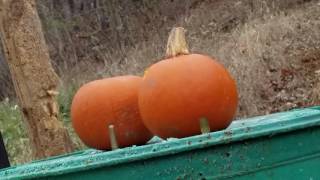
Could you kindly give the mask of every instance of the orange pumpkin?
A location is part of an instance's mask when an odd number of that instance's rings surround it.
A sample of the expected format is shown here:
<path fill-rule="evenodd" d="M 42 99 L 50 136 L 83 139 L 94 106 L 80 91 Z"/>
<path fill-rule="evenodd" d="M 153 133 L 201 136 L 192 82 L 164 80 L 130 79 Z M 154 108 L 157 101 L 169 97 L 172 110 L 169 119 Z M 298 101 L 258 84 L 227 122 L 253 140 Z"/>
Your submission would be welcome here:
<path fill-rule="evenodd" d="M 87 146 L 98 149 L 106 150 L 111 148 L 108 127 L 110 125 L 114 125 L 115 133 L 119 147 L 123 147 L 133 145 L 137 145 L 145 143 L 153 136 L 151 134 L 147 129 L 142 122 L 138 107 L 138 96 L 137 98 L 138 89 L 142 81 L 141 77 L 133 76 L 121 76 L 119 77 L 109 78 L 90 82 L 81 87 L 73 98 L 71 109 L 71 114 L 73 127 L 80 138 Z"/>
<path fill-rule="evenodd" d="M 206 118 L 211 130 L 218 130 L 226 128 L 231 122 L 236 112 L 238 99 L 236 85 L 234 81 L 224 67 L 215 60 L 207 56 L 196 54 L 189 54 L 186 49 L 181 53 L 175 52 L 175 55 L 167 54 L 170 58 L 161 61 L 151 66 L 145 74 L 144 79 L 141 85 L 139 93 L 139 109 L 146 127 L 153 133 L 163 138 L 174 137 L 180 138 L 193 135 L 200 134 L 200 119 Z"/>

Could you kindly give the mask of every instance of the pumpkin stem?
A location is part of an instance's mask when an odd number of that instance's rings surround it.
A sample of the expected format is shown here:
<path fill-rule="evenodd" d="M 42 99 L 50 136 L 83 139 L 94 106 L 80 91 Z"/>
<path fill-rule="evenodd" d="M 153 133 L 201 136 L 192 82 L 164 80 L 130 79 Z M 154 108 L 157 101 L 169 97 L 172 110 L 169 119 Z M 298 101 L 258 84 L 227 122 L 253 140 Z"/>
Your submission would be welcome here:
<path fill-rule="evenodd" d="M 186 41 L 185 34 L 185 29 L 181 27 L 176 27 L 172 29 L 169 35 L 166 51 L 166 58 L 174 57 L 180 55 L 184 55 L 189 54 L 188 46 Z"/>
<path fill-rule="evenodd" d="M 118 149 L 118 144 L 116 138 L 114 127 L 114 125 L 110 125 L 108 126 L 109 132 L 109 136 L 112 150 Z"/>
<path fill-rule="evenodd" d="M 208 120 L 205 118 L 200 118 L 200 129 L 202 134 L 205 134 L 210 133 L 210 128 Z"/>

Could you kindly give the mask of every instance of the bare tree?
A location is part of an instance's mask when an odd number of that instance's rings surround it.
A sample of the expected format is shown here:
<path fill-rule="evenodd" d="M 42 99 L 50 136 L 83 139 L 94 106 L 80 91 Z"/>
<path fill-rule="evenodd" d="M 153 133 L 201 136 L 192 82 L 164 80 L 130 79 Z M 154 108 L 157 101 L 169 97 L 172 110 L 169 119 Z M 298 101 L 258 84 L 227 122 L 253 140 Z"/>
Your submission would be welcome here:
<path fill-rule="evenodd" d="M 41 24 L 36 7 L 35 0 L 0 0 L 0 19 L 1 37 L 5 55 L 10 71 L 21 110 L 28 128 L 28 134 L 31 141 L 35 158 L 42 158 L 65 153 L 73 150 L 72 143 L 68 134 L 62 123 L 58 118 L 58 106 L 55 99 L 57 86 L 59 82 L 59 78 L 54 71 L 50 63 L 50 59 L 42 30 Z"/>

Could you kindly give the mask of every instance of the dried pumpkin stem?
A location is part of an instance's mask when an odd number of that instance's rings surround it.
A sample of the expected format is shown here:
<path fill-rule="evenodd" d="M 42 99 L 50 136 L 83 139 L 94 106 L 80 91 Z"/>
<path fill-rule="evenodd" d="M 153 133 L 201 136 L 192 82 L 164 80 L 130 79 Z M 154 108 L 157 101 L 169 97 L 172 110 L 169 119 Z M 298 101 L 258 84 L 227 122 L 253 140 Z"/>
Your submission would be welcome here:
<path fill-rule="evenodd" d="M 200 129 L 202 134 L 205 134 L 210 133 L 210 128 L 208 120 L 205 118 L 201 118 L 200 121 Z"/>
<path fill-rule="evenodd" d="M 186 41 L 185 34 L 185 29 L 181 27 L 176 27 L 172 29 L 169 35 L 166 51 L 166 58 L 175 57 L 175 56 L 189 54 L 188 46 Z"/>
<path fill-rule="evenodd" d="M 110 125 L 108 126 L 109 132 L 109 136 L 112 150 L 118 149 L 118 144 L 116 138 L 114 127 L 114 125 Z"/>

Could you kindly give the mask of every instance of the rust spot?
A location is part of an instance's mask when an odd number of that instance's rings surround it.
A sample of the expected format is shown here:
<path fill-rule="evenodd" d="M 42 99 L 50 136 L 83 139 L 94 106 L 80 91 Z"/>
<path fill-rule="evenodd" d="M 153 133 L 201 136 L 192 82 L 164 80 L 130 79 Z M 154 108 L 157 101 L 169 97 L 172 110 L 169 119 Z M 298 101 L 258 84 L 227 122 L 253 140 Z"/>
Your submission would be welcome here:
<path fill-rule="evenodd" d="M 226 152 L 225 155 L 226 157 L 230 157 L 231 154 L 228 152 Z"/>
<path fill-rule="evenodd" d="M 209 164 L 209 162 L 208 158 L 204 158 L 203 161 L 205 164 Z"/>
<path fill-rule="evenodd" d="M 232 131 L 226 131 L 223 133 L 227 136 L 232 136 Z"/>
<path fill-rule="evenodd" d="M 227 170 L 231 170 L 231 164 L 228 164 L 226 168 Z"/>
<path fill-rule="evenodd" d="M 202 176 L 204 175 L 202 174 L 204 173 L 200 172 L 198 174 L 201 178 L 201 180 L 206 180 L 206 178 Z"/>

